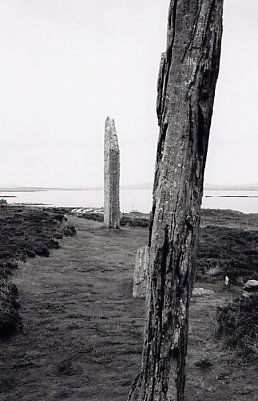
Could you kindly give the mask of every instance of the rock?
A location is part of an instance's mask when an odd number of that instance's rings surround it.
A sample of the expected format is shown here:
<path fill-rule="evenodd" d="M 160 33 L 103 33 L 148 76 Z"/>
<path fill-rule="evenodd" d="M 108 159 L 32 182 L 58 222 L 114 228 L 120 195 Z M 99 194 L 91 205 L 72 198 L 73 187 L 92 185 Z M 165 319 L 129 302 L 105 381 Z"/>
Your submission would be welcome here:
<path fill-rule="evenodd" d="M 118 228 L 120 224 L 120 209 L 119 192 L 120 170 L 120 155 L 117 136 L 115 126 L 114 120 L 107 117 L 105 124 L 105 137 L 104 160 L 104 223 L 106 227 L 113 228 Z"/>
<path fill-rule="evenodd" d="M 258 289 L 258 280 L 248 280 L 245 284 L 243 289 L 246 291 L 250 291 L 249 292 L 253 291 L 257 291 Z"/>
<path fill-rule="evenodd" d="M 196 287 L 198 288 L 194 288 L 192 294 L 193 297 L 210 296 L 216 293 L 215 292 L 214 290 L 205 289 L 200 287 L 201 288 Z"/>
<path fill-rule="evenodd" d="M 133 297 L 136 297 L 145 298 L 146 293 L 146 289 L 148 278 L 149 253 L 149 248 L 148 246 L 144 246 L 140 248 L 139 248 L 136 255 L 133 282 Z"/>

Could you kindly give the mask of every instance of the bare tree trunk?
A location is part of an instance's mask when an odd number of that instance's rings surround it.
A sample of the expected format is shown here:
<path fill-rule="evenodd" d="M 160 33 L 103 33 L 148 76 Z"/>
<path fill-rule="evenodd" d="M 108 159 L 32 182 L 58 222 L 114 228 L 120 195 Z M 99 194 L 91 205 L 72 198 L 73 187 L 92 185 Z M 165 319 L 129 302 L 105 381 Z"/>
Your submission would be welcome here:
<path fill-rule="evenodd" d="M 171 0 L 169 9 L 167 49 L 162 57 L 158 82 L 158 91 L 157 110 L 160 132 L 158 144 L 153 196 L 153 206 L 149 240 L 150 252 L 150 285 L 147 296 L 147 311 L 141 372 L 133 384 L 128 400 L 141 401 L 184 401 L 185 369 L 185 361 L 187 349 L 189 304 L 194 278 L 196 247 L 203 187 L 203 178 L 216 83 L 218 74 L 221 44 L 223 0 Z"/>

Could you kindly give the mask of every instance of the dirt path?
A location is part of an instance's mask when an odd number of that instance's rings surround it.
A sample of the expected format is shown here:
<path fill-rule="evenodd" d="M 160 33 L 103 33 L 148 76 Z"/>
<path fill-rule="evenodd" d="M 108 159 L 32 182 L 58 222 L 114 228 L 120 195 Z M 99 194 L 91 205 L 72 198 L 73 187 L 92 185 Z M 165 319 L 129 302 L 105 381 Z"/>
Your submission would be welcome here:
<path fill-rule="evenodd" d="M 50 258 L 36 258 L 20 266 L 17 271 L 15 281 L 19 287 L 21 308 L 24 326 L 24 332 L 1 344 L 3 357 L 0 369 L 0 401 L 50 401 L 66 399 L 72 401 L 125 401 L 132 381 L 139 371 L 142 343 L 142 330 L 144 319 L 144 301 L 132 299 L 132 275 L 136 250 L 147 242 L 148 230 L 143 228 L 124 228 L 114 231 L 103 228 L 101 223 L 70 217 L 70 222 L 75 225 L 78 233 L 75 237 L 63 240 L 60 249 L 51 251 Z M 216 305 L 225 301 L 232 296 L 222 292 L 209 297 L 194 298 L 191 311 L 192 317 L 189 345 L 187 397 L 187 401 L 207 401 L 254 400 L 254 388 L 251 381 L 255 372 L 243 366 L 239 372 L 239 362 L 234 360 L 234 354 L 219 348 L 212 335 Z M 195 363 L 207 357 L 213 364 L 207 368 L 197 367 Z M 214 288 L 208 283 L 205 288 Z"/>
<path fill-rule="evenodd" d="M 63 240 L 61 249 L 52 251 L 50 258 L 37 258 L 19 267 L 16 279 L 20 294 L 21 311 L 24 325 L 24 332 L 3 344 L 4 354 L 0 373 L 2 393 L 0 397 L 1 401 L 45 401 L 66 399 L 71 400 L 108 401 L 123 400 L 134 377 L 141 350 L 141 326 L 143 322 L 143 303 L 132 299 L 130 286 L 136 249 L 146 242 L 146 230 L 139 228 L 127 228 L 113 231 L 102 228 L 102 224 L 71 217 L 70 222 L 75 225 L 78 233 L 75 237 Z"/>

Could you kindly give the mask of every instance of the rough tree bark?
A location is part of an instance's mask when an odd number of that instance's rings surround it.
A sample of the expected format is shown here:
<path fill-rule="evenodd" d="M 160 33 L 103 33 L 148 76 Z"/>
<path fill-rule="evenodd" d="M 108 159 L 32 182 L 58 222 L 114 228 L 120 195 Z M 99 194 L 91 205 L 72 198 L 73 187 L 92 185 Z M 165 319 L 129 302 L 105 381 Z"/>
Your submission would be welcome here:
<path fill-rule="evenodd" d="M 141 372 L 134 382 L 128 400 L 141 401 L 184 401 L 185 369 L 185 359 L 187 350 L 189 302 L 194 280 L 196 239 L 198 231 L 203 187 L 203 179 L 216 83 L 218 75 L 221 45 L 223 0 L 171 0 L 169 10 L 167 48 L 162 57 L 158 82 L 157 112 L 160 129 L 158 144 L 153 195 L 153 206 L 149 239 L 150 253 L 150 285 L 147 296 L 147 311 Z"/>

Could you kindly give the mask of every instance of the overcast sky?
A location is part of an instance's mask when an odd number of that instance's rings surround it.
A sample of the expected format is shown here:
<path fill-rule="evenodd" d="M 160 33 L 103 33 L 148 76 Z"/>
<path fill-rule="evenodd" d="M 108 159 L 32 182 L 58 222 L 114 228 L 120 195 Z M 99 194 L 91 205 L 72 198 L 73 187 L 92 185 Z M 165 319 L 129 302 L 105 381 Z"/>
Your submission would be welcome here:
<path fill-rule="evenodd" d="M 101 185 L 103 180 L 103 146 L 105 117 L 109 115 L 115 119 L 119 141 L 121 157 L 121 184 L 153 182 L 154 167 L 158 130 L 155 108 L 156 98 L 156 84 L 161 51 L 165 51 L 167 16 L 169 0 L 0 0 L 0 155 L 1 185 L 54 186 L 88 186 Z M 217 89 L 206 171 L 206 182 L 210 184 L 238 184 L 258 182 L 257 132 L 258 56 L 257 46 L 258 32 L 258 0 L 225 0 L 223 45 L 220 74 Z"/>

